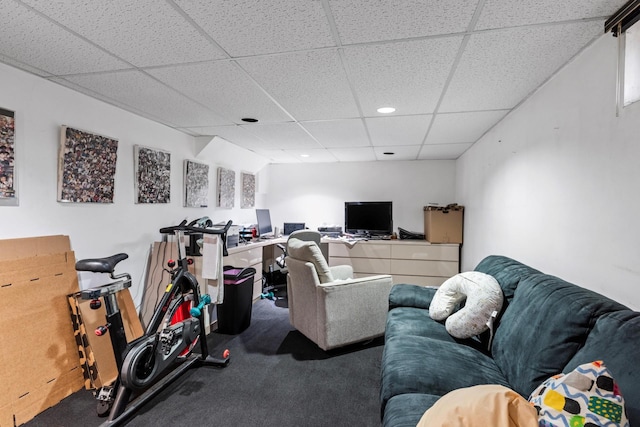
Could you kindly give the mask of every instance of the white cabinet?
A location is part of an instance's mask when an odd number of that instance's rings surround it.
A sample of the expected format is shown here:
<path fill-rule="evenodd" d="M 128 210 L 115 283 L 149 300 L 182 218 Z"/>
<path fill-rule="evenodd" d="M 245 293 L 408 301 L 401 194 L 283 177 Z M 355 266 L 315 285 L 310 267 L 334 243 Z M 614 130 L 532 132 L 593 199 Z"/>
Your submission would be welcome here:
<path fill-rule="evenodd" d="M 384 241 L 360 241 L 354 244 L 338 241 L 329 243 L 329 265 L 351 265 L 354 270 L 354 277 L 360 277 L 379 274 L 388 274 L 392 275 L 394 283 L 406 283 L 427 286 L 438 286 L 450 277 L 459 272 L 459 244 L 432 244 L 426 241 L 418 240 L 386 240 Z"/>

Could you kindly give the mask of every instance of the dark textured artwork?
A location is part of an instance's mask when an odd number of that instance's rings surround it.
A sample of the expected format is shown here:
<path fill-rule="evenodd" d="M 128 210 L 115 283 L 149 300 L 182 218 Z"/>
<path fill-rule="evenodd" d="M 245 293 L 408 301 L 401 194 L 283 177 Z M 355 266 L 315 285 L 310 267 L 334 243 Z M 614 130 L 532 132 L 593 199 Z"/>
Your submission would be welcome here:
<path fill-rule="evenodd" d="M 138 146 L 134 147 L 135 168 L 136 190 L 136 203 L 170 203 L 170 176 L 171 156 L 169 152 Z"/>
<path fill-rule="evenodd" d="M 14 172 L 15 148 L 14 143 L 15 133 L 15 124 L 14 113 L 0 108 L 0 199 L 14 199 L 16 195 L 14 184 Z"/>
<path fill-rule="evenodd" d="M 208 200 L 209 178 L 208 180 L 209 169 L 208 165 L 188 160 L 185 160 L 184 167 L 185 202 L 184 207 L 208 207 Z"/>
<path fill-rule="evenodd" d="M 90 203 L 113 203 L 114 195 L 114 186 L 118 141 L 114 139 L 65 126 L 62 126 L 58 178 L 58 201 L 63 202 Z"/>

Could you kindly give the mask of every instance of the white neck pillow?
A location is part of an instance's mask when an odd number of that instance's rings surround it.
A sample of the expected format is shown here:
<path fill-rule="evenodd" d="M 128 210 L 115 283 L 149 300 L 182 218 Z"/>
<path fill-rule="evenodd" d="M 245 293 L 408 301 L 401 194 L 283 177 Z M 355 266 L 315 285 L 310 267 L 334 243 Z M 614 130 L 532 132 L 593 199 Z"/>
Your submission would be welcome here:
<path fill-rule="evenodd" d="M 449 334 L 457 338 L 464 339 L 477 335 L 489 329 L 493 319 L 502 306 L 503 302 L 503 294 L 500 286 L 494 277 L 480 272 L 471 271 L 458 274 L 445 281 L 436 291 L 429 308 L 430 317 L 438 322 L 446 319 L 445 327 Z M 452 314 L 456 306 L 466 298 L 466 302 L 463 308 Z"/>

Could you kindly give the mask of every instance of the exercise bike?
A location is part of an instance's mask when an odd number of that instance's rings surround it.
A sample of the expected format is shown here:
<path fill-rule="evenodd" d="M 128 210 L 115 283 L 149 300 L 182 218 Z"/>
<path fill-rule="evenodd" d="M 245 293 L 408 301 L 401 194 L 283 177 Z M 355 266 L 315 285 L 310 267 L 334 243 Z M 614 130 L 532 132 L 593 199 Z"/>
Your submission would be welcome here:
<path fill-rule="evenodd" d="M 100 336 L 109 333 L 119 374 L 113 384 L 101 387 L 96 393 L 98 416 L 109 416 L 102 426 L 115 426 L 123 422 L 170 383 L 196 364 L 224 367 L 229 363 L 229 353 L 226 349 L 220 358 L 209 355 L 204 324 L 203 311 L 205 305 L 211 302 L 209 294 L 201 295 L 197 279 L 187 270 L 191 260 L 187 260 L 184 237 L 194 233 L 219 235 L 222 240 L 223 255 L 227 256 L 226 235 L 233 221 L 220 227 L 208 228 L 194 226 L 196 220 L 188 225 L 186 220 L 178 225 L 160 229 L 160 233 L 175 235 L 178 245 L 178 261 L 168 260 L 171 281 L 155 309 L 143 336 L 127 344 L 122 318 L 116 298 L 117 293 L 131 286 L 131 276 L 127 273 L 116 275 L 114 271 L 117 264 L 128 258 L 128 254 L 120 253 L 109 257 L 78 260 L 75 270 L 99 273 L 108 273 L 115 282 L 81 291 L 81 298 L 91 301 L 90 307 L 96 309 L 101 306 L 100 296 L 104 302 L 106 314 L 106 324 L 97 328 L 95 333 Z M 200 354 L 192 352 L 198 342 L 200 346 Z"/>

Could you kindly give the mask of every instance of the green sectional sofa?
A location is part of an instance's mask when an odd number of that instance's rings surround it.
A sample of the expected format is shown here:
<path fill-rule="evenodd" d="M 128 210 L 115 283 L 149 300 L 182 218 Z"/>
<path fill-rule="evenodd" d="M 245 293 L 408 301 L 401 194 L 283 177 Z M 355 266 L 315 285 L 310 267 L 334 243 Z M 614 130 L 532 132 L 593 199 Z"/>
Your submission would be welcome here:
<path fill-rule="evenodd" d="M 430 319 L 428 308 L 436 289 L 404 284 L 395 285 L 390 293 L 381 372 L 381 414 L 384 427 L 415 426 L 425 412 L 443 395 L 456 389 L 483 384 L 498 384 L 511 388 L 526 398 L 546 379 L 556 374 L 570 372 L 580 365 L 601 359 L 617 383 L 625 400 L 626 412 L 631 426 L 640 426 L 640 314 L 617 302 L 594 292 L 543 273 L 507 257 L 490 255 L 479 263 L 475 270 L 491 275 L 497 279 L 504 293 L 504 304 L 499 315 L 490 349 L 486 336 L 460 340 L 448 334 L 443 324 Z"/>

